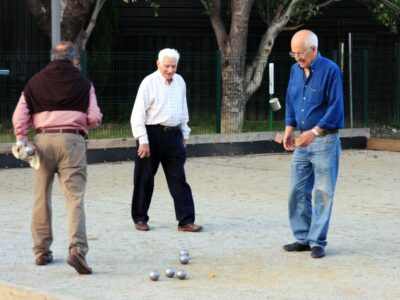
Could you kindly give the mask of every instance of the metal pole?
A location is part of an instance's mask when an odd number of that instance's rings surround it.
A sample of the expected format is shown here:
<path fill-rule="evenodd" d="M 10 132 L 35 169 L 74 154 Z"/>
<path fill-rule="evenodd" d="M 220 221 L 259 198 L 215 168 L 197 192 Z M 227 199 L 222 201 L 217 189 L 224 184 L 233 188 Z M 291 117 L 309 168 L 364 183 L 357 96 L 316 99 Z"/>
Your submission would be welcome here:
<path fill-rule="evenodd" d="M 61 38 L 60 39 L 61 33 L 61 28 L 60 30 L 61 24 L 61 7 L 60 0 L 51 0 L 51 25 L 52 47 L 53 47 L 60 42 Z"/>
<path fill-rule="evenodd" d="M 351 33 L 348 34 L 349 52 L 349 92 L 350 110 L 350 128 L 353 128 L 353 104 L 352 77 L 352 40 Z"/>
<path fill-rule="evenodd" d="M 342 74 L 343 76 L 344 70 L 344 60 L 345 56 L 344 49 L 344 44 L 342 41 L 340 44 L 340 66 Z"/>
<path fill-rule="evenodd" d="M 269 96 L 270 96 L 269 100 L 271 100 L 273 98 L 274 90 L 274 63 L 269 63 Z M 272 131 L 273 129 L 273 114 L 271 106 L 269 109 L 269 131 Z"/>

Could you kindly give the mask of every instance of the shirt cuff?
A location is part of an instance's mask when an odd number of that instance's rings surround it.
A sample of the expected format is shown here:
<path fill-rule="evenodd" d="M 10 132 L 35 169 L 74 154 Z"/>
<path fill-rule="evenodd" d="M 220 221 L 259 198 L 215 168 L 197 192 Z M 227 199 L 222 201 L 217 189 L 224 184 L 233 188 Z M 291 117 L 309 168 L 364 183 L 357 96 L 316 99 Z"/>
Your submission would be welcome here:
<path fill-rule="evenodd" d="M 139 144 L 149 144 L 148 138 L 146 134 L 145 136 L 143 136 L 139 137 Z"/>
<path fill-rule="evenodd" d="M 295 119 L 286 119 L 285 121 L 285 125 L 288 126 L 297 127 L 297 124 Z"/>
<path fill-rule="evenodd" d="M 22 141 L 26 142 L 28 141 L 28 137 L 25 135 L 17 135 L 16 137 L 16 141 Z"/>

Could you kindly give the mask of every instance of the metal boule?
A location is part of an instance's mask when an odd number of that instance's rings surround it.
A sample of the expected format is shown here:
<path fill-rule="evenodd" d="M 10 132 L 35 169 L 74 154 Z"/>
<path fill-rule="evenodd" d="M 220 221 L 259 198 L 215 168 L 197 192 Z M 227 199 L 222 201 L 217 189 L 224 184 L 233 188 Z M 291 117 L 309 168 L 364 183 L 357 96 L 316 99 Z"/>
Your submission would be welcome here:
<path fill-rule="evenodd" d="M 182 269 L 180 270 L 176 273 L 177 278 L 181 279 L 182 280 L 186 278 L 186 271 Z"/>
<path fill-rule="evenodd" d="M 30 146 L 25 146 L 24 149 L 25 153 L 29 156 L 32 156 L 35 152 L 34 148 Z"/>
<path fill-rule="evenodd" d="M 189 256 L 189 250 L 187 249 L 182 249 L 180 252 L 180 256 L 185 256 L 183 255 Z"/>
<path fill-rule="evenodd" d="M 166 277 L 171 278 L 173 278 L 175 275 L 175 271 L 172 267 L 168 267 L 165 272 Z"/>
<path fill-rule="evenodd" d="M 154 270 L 155 271 L 151 271 L 149 274 L 149 278 L 153 281 L 157 281 L 159 279 L 160 275 L 160 273 L 159 272 Z"/>
<path fill-rule="evenodd" d="M 189 262 L 189 256 L 185 255 L 181 255 L 183 256 L 180 256 L 179 260 L 181 264 L 188 264 Z"/>

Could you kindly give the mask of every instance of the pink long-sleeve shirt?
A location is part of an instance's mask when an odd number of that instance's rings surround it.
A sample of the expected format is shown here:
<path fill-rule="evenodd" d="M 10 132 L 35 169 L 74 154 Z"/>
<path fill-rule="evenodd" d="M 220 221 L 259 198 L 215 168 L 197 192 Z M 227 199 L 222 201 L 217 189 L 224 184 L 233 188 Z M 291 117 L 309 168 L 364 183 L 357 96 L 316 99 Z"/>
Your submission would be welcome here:
<path fill-rule="evenodd" d="M 89 104 L 87 112 L 85 113 L 77 111 L 45 111 L 31 115 L 24 95 L 22 92 L 12 118 L 14 129 L 14 133 L 17 140 L 27 141 L 29 128 L 32 127 L 36 130 L 45 129 L 70 129 L 83 130 L 87 135 L 89 128 L 94 128 L 99 126 L 103 116 L 97 103 L 97 99 L 93 85 L 92 84 L 89 94 Z"/>

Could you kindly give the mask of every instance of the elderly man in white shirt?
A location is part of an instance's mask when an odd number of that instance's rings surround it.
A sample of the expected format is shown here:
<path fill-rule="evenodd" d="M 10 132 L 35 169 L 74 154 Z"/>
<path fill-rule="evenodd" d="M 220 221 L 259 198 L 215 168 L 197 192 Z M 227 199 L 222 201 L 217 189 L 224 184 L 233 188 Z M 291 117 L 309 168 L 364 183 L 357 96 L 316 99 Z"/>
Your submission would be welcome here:
<path fill-rule="evenodd" d="M 191 189 L 186 180 L 184 168 L 186 157 L 186 142 L 190 133 L 190 129 L 187 124 L 189 118 L 186 97 L 186 85 L 182 77 L 176 73 L 179 57 L 179 53 L 174 49 L 166 49 L 159 51 L 157 63 L 158 70 L 147 76 L 140 85 L 131 115 L 131 124 L 133 135 L 137 141 L 137 156 L 135 161 L 134 178 L 134 188 L 132 200 L 131 214 L 137 230 L 146 231 L 150 229 L 148 222 L 149 218 L 148 214 L 154 187 L 154 177 L 161 162 L 169 189 L 174 201 L 175 212 L 179 231 L 198 232 L 202 230 L 202 226 L 194 224 L 195 218 L 194 204 Z"/>

